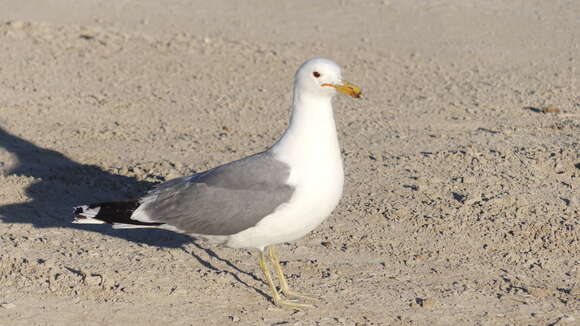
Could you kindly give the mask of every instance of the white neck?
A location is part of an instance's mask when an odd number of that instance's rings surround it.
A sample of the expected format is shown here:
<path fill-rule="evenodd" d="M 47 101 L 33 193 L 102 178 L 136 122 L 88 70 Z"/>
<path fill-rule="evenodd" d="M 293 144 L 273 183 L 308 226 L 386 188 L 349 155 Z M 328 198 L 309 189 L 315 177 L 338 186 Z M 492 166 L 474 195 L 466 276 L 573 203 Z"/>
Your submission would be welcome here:
<path fill-rule="evenodd" d="M 331 97 L 323 96 L 314 96 L 304 95 L 299 92 L 295 92 L 293 102 L 293 109 L 290 121 L 289 126 L 280 139 L 269 149 L 281 159 L 296 167 L 304 165 L 305 169 L 309 166 L 323 164 L 339 165 L 342 172 L 342 164 L 331 100 Z"/>

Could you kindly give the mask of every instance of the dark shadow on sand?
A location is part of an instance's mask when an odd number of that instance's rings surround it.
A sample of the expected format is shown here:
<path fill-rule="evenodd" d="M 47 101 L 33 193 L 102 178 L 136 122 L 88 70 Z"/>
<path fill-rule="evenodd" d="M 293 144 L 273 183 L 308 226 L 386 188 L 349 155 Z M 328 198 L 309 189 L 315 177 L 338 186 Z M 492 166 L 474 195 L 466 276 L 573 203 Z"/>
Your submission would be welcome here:
<path fill-rule="evenodd" d="M 94 165 L 81 164 L 56 151 L 40 147 L 28 141 L 11 134 L 0 127 L 0 150 L 5 150 L 14 155 L 19 162 L 9 170 L 3 172 L 6 176 L 15 175 L 35 178 L 21 196 L 28 197 L 30 201 L 23 203 L 8 204 L 0 207 L 0 220 L 4 223 L 26 223 L 38 228 L 69 228 L 99 233 L 137 243 L 166 248 L 181 248 L 195 239 L 189 236 L 162 229 L 112 229 L 110 225 L 71 224 L 73 207 L 82 204 L 137 198 L 153 186 L 153 183 L 138 180 L 132 177 L 115 174 Z M 245 274 L 256 280 L 262 281 L 251 273 L 243 271 L 227 260 L 219 257 L 214 251 L 194 242 L 195 247 L 206 252 L 211 257 L 216 258 L 237 272 Z M 215 266 L 191 252 L 201 265 L 209 269 L 218 270 Z M 262 291 L 245 283 L 235 273 L 229 272 L 239 282 L 263 295 Z"/>

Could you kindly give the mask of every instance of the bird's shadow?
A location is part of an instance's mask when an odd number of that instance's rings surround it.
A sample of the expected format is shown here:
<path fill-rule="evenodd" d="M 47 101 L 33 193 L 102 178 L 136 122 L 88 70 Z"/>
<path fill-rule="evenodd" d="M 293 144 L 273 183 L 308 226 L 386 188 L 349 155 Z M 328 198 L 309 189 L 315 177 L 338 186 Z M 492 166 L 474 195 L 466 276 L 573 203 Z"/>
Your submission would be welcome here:
<path fill-rule="evenodd" d="M 21 197 L 21 202 L 0 206 L 0 219 L 3 223 L 10 224 L 22 223 L 31 225 L 37 228 L 69 228 L 99 233 L 137 243 L 166 248 L 182 248 L 192 241 L 197 249 L 205 251 L 208 256 L 215 258 L 237 271 L 259 280 L 256 276 L 239 268 L 229 261 L 220 257 L 212 250 L 201 245 L 190 236 L 166 230 L 153 228 L 122 230 L 113 229 L 108 225 L 72 224 L 72 207 L 82 204 L 137 198 L 153 186 L 152 182 L 138 180 L 133 177 L 116 174 L 105 170 L 97 166 L 78 163 L 57 151 L 40 147 L 33 143 L 12 134 L 0 127 L 0 148 L 12 154 L 18 162 L 7 170 L 0 170 L 5 177 L 18 176 L 33 178 L 32 182 L 25 190 L 25 195 L 14 189 L 15 195 Z M 211 262 L 204 260 L 194 250 L 190 252 L 204 267 L 214 270 L 218 270 Z M 245 283 L 235 273 L 227 273 L 234 276 L 237 281 L 263 295 L 262 291 Z M 10 187 L 5 182 L 4 187 Z"/>

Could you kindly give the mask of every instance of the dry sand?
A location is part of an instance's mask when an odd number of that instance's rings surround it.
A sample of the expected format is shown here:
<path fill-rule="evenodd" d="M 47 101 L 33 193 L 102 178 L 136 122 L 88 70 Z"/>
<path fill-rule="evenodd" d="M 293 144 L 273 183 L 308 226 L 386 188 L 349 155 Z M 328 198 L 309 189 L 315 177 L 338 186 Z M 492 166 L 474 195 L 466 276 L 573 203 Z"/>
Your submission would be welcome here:
<path fill-rule="evenodd" d="M 400 1 L 279 1 L 81 1 L 2 1 L 0 12 L 0 325 L 578 325 L 580 321 L 580 95 L 580 1 Z M 345 77 L 365 88 L 366 100 L 337 97 L 335 106 L 346 171 L 345 195 L 336 211 L 323 225 L 300 241 L 279 247 L 292 287 L 325 298 L 317 308 L 296 312 L 273 307 L 258 268 L 256 252 L 214 247 L 183 235 L 159 230 L 112 230 L 106 226 L 70 225 L 73 204 L 135 196 L 154 183 L 198 171 L 266 148 L 280 135 L 287 123 L 293 73 L 302 60 L 318 55 L 333 58 L 343 66 Z"/>

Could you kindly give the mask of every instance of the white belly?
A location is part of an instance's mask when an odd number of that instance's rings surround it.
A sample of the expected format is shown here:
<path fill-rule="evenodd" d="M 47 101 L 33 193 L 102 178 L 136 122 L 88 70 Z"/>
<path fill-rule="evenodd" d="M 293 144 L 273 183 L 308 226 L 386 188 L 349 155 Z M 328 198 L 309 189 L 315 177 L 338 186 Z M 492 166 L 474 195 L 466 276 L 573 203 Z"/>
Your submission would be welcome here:
<path fill-rule="evenodd" d="M 342 194 L 344 178 L 341 159 L 337 159 L 335 164 L 326 165 L 322 168 L 303 170 L 297 177 L 295 190 L 291 199 L 288 203 L 282 205 L 272 214 L 266 217 L 255 226 L 229 237 L 226 246 L 234 247 L 256 248 L 260 249 L 269 245 L 293 241 L 302 237 L 322 223 L 331 213 L 337 205 Z"/>

